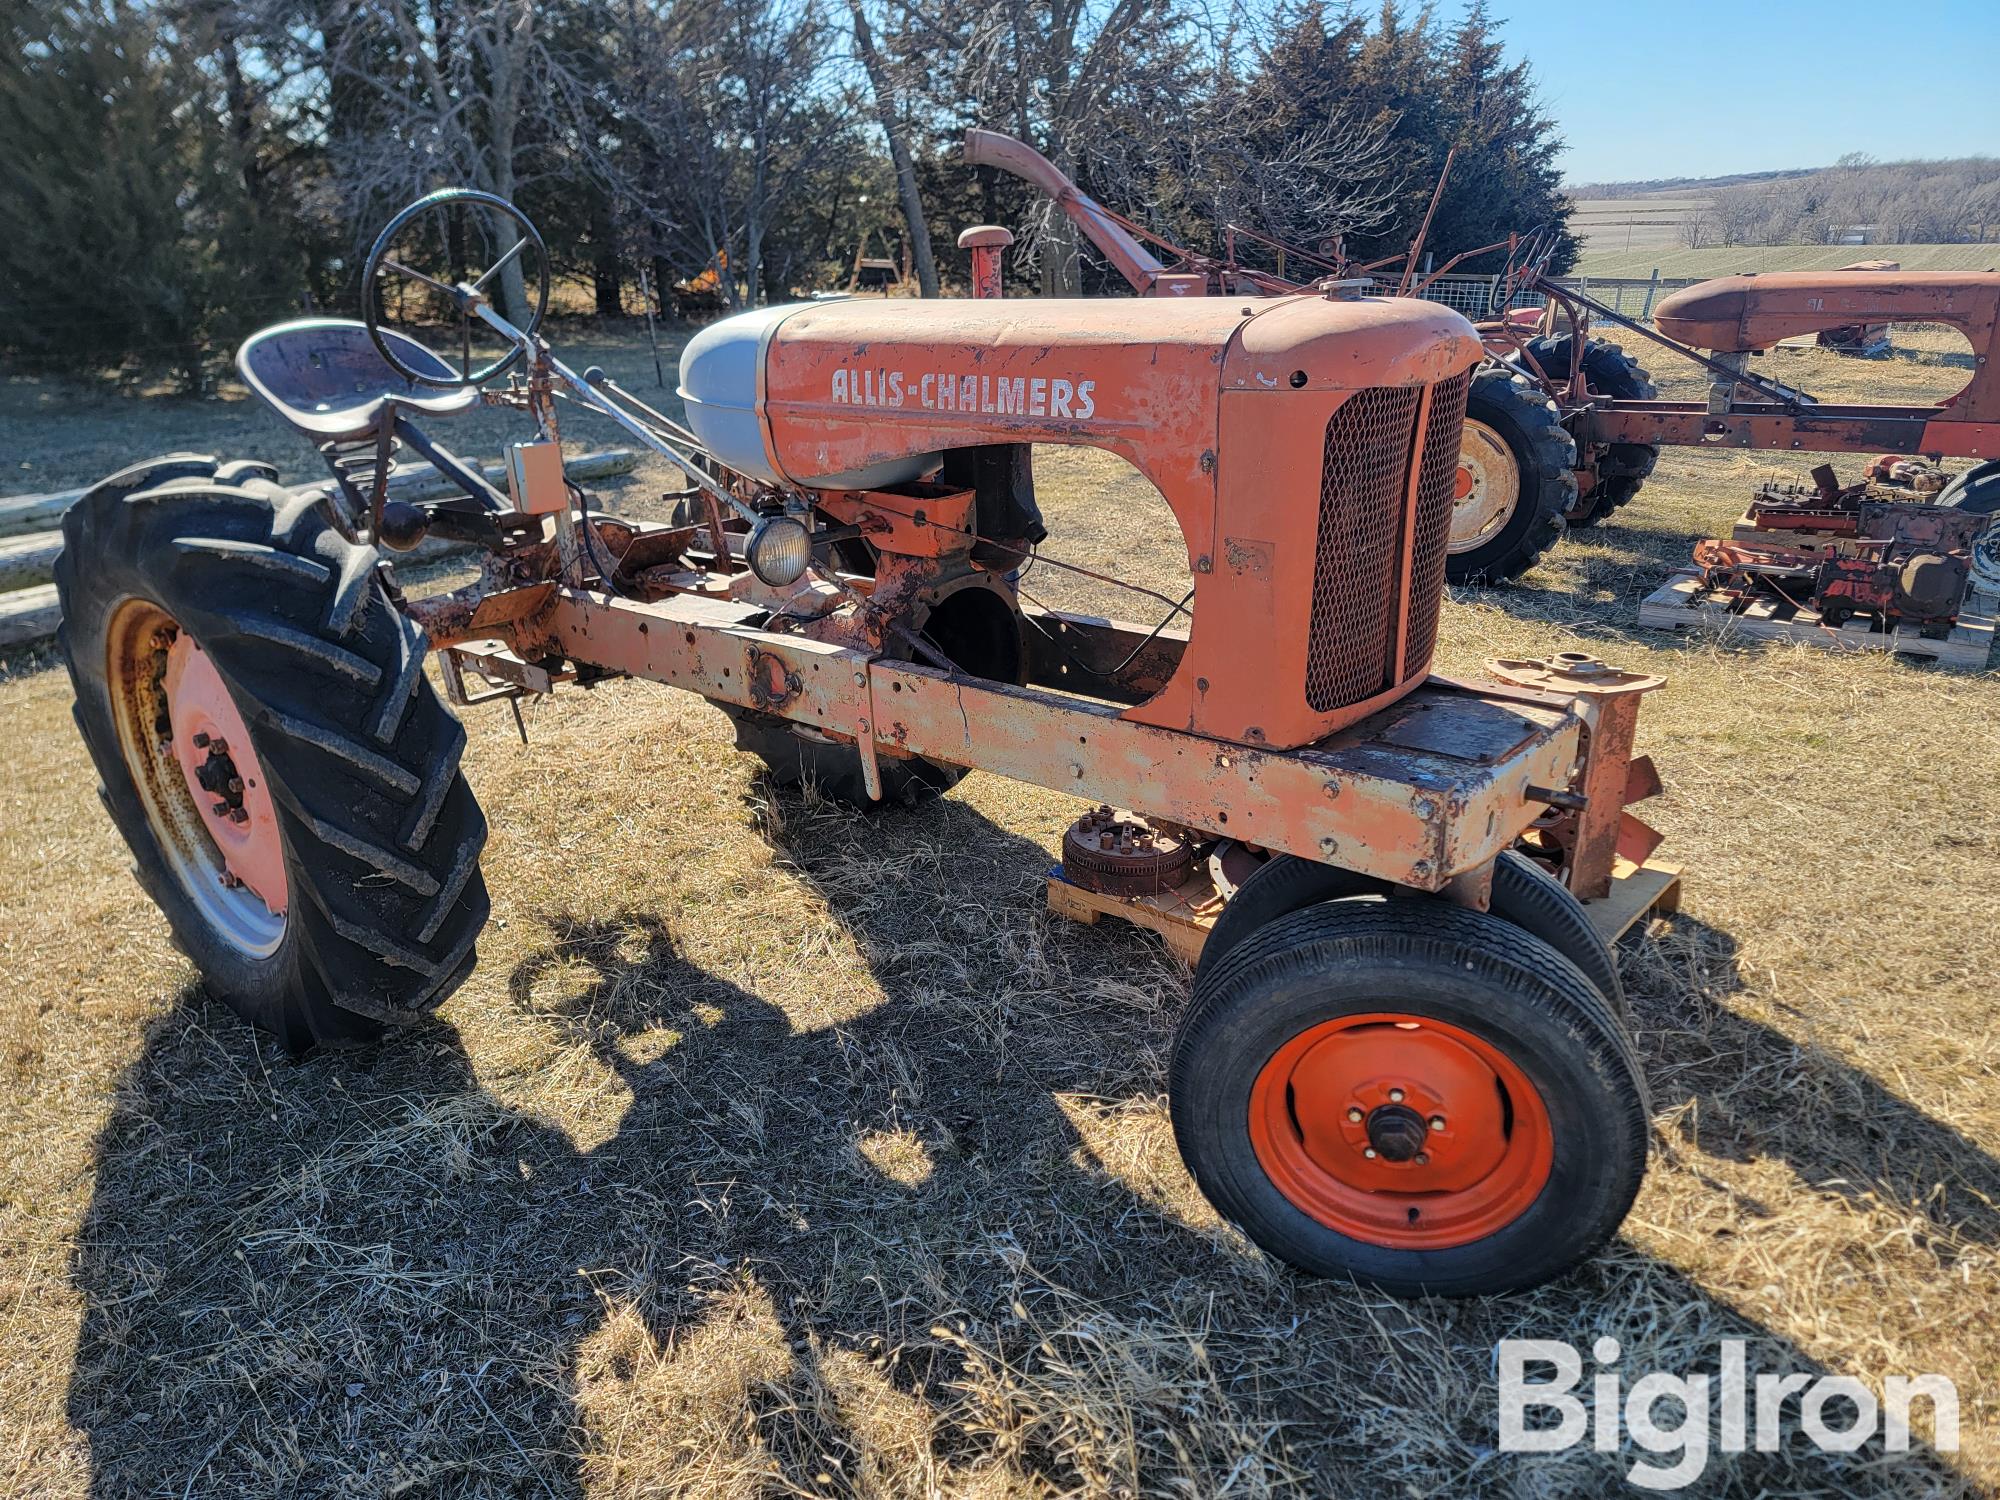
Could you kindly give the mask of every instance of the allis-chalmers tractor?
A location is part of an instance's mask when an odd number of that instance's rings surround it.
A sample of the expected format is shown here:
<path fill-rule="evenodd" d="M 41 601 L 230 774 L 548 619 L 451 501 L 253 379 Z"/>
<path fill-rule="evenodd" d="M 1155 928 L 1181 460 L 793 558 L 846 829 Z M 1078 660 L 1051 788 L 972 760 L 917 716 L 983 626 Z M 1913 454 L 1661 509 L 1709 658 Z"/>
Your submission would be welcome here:
<path fill-rule="evenodd" d="M 1638 680 L 1588 662 L 1509 664 L 1495 684 L 1431 678 L 1464 399 L 1482 348 L 1469 323 L 1438 304 L 1341 290 L 1256 300 L 837 302 L 767 308 L 714 323 L 687 346 L 680 369 L 686 426 L 554 356 L 539 332 L 548 267 L 533 225 L 498 198 L 449 189 L 398 214 L 366 261 L 363 321 L 312 319 L 263 330 L 238 355 L 249 387 L 324 454 L 332 477 L 295 492 L 267 464 L 174 454 L 101 481 L 68 514 L 59 577 L 78 720 L 141 878 L 213 993 L 291 1048 L 364 1039 L 427 1016 L 469 973 L 489 902 L 478 864 L 487 827 L 461 768 L 457 704 L 631 676 L 710 698 L 780 783 L 808 777 L 857 802 L 912 796 L 980 768 L 1101 803 L 1071 833 L 1097 881 L 1143 875 L 1166 848 L 1206 855 L 1232 872 L 1171 1057 L 1171 1117 L 1186 1164 L 1214 1204 L 1269 1252 L 1310 1273 L 1356 1276 L 1399 1292 L 1476 1293 L 1535 1285 L 1603 1245 L 1632 1203 L 1645 1165 L 1649 1117 L 1614 963 L 1578 897 L 1603 896 L 1644 762 L 1628 763 Z M 1033 444 L 1085 444 L 1126 458 L 1163 493 L 1184 535 L 1193 578 L 1189 628 L 1140 627 L 1033 607 L 1017 578 L 1045 537 L 1028 462 Z M 608 518 L 562 471 L 558 403 L 607 419 L 687 473 L 676 521 Z M 517 410 L 531 427 L 496 487 L 424 430 L 483 403 Z M 484 549 L 480 581 L 430 598 L 404 594 L 383 555 L 446 536 Z M 461 320 L 451 360 L 391 323 L 390 292 L 421 291 Z M 460 492 L 419 506 L 389 495 L 393 455 L 420 451 Z M 481 276 L 463 269 L 474 234 L 418 232 L 442 215 L 478 216 L 500 259 Z M 504 351 L 475 363 L 474 331 Z"/>

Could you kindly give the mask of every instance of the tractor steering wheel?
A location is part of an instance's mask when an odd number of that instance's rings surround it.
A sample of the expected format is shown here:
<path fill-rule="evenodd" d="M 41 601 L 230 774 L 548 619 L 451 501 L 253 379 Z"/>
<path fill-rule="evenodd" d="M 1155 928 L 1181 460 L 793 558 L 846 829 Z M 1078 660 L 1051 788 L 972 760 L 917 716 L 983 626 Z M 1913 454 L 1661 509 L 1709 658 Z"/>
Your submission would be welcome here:
<path fill-rule="evenodd" d="M 417 385 L 453 389 L 486 384 L 516 364 L 525 352 L 521 345 L 475 368 L 473 362 L 474 292 L 485 296 L 490 282 L 530 247 L 538 262 L 538 281 L 531 315 L 521 333 L 531 337 L 542 324 L 550 291 L 549 257 L 538 230 L 521 210 L 497 195 L 469 188 L 449 188 L 433 192 L 402 209 L 380 233 L 368 255 L 362 274 L 362 321 L 378 353 L 399 375 Z M 377 283 L 385 270 L 420 284 L 456 308 L 459 324 L 460 374 L 455 380 L 407 365 L 381 327 L 381 300 Z M 445 262 L 464 252 L 464 239 L 453 237 L 449 220 L 454 209 L 465 207 L 489 210 L 518 234 L 513 243 L 485 270 L 454 285 Z M 444 251 L 444 258 L 431 257 L 435 275 L 392 256 L 398 240 L 415 221 L 432 214 L 442 215 L 437 236 L 425 248 Z"/>

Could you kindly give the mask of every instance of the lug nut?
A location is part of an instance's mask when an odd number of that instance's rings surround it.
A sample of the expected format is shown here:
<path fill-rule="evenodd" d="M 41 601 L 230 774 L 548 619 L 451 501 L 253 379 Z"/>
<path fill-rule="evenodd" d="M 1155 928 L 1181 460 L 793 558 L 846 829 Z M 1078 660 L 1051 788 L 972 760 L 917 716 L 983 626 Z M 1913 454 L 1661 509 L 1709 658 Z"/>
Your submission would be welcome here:
<path fill-rule="evenodd" d="M 230 778 L 226 785 L 227 791 L 232 794 L 240 794 L 244 789 L 244 781 L 240 778 Z"/>
<path fill-rule="evenodd" d="M 228 802 L 224 801 L 217 801 L 212 804 L 212 812 L 217 816 L 226 816 L 229 810 Z"/>
<path fill-rule="evenodd" d="M 1446 1119 L 1441 1115 L 1433 1115 L 1428 1122 L 1432 1131 L 1443 1131 L 1446 1127 Z"/>
<path fill-rule="evenodd" d="M 1389 1099 L 1393 1102 L 1399 1103 L 1403 1101 L 1405 1096 L 1404 1090 L 1400 1088 L 1392 1088 L 1389 1092 Z"/>
<path fill-rule="evenodd" d="M 1363 1112 L 1357 1107 L 1350 1107 L 1347 1113 L 1347 1118 L 1350 1123 L 1360 1123 L 1364 1117 Z"/>
<path fill-rule="evenodd" d="M 1364 1148 L 1364 1157 L 1368 1159 L 1376 1159 L 1378 1154 L 1374 1147 Z"/>
<path fill-rule="evenodd" d="M 240 825 L 248 822 L 249 816 L 246 809 L 241 807 L 231 808 L 228 814 L 229 822 Z"/>
<path fill-rule="evenodd" d="M 1429 1164 L 1430 1158 L 1428 1152 L 1419 1152 L 1415 1158 L 1416 1163 L 1421 1164 Z"/>
<path fill-rule="evenodd" d="M 192 744 L 198 749 L 207 747 L 210 742 L 210 738 L 206 732 L 196 732 L 192 737 Z"/>

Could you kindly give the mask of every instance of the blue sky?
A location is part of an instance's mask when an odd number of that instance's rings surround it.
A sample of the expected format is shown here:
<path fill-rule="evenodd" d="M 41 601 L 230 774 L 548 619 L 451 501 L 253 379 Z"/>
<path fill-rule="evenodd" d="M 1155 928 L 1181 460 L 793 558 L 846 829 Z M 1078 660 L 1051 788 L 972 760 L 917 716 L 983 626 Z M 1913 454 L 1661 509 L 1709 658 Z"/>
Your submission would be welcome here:
<path fill-rule="evenodd" d="M 2000 153 L 2000 0 L 1874 0 L 1736 0 L 1642 0 L 1594 5 L 1554 0 L 1490 0 L 1509 54 L 1530 59 L 1548 112 L 1560 123 L 1569 149 L 1562 168 L 1570 181 L 1630 180 L 1825 165 L 1852 151 L 1887 159 Z M 1453 19 L 1458 6 L 1445 0 L 1439 17 Z"/>

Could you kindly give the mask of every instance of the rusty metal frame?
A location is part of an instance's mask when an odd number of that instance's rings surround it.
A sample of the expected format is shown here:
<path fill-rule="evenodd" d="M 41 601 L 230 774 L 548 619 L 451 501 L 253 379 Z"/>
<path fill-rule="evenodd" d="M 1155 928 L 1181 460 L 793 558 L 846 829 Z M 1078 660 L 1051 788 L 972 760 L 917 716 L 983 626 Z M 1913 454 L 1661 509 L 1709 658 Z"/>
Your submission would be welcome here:
<path fill-rule="evenodd" d="M 645 603 L 559 586 L 548 592 L 541 609 L 496 627 L 524 660 L 566 658 L 783 718 L 856 745 L 864 756 L 916 756 L 975 767 L 1047 788 L 1134 809 L 1218 837 L 1231 837 L 1433 892 L 1487 865 L 1546 811 L 1529 788 L 1568 785 L 1581 753 L 1584 718 L 1568 698 L 1434 680 L 1388 708 L 1310 748 L 1275 752 L 1124 718 L 1119 705 L 1034 686 L 1019 687 L 759 628 L 754 605 L 684 593 Z"/>

